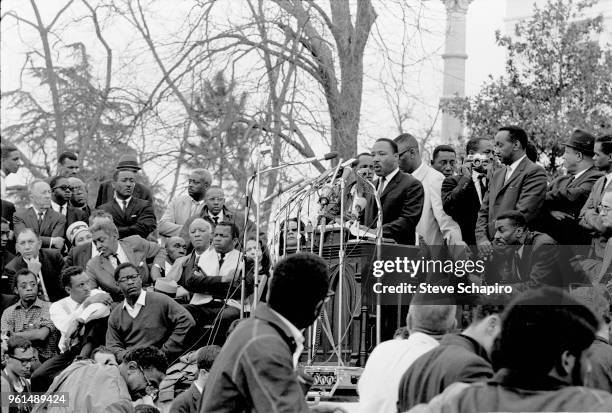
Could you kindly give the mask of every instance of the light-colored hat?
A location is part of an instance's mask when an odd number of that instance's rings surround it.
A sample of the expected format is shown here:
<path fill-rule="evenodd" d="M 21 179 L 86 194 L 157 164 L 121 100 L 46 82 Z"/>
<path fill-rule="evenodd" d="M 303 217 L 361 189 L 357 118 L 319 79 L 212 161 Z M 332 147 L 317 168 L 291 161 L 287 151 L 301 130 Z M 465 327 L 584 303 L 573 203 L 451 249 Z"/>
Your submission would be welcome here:
<path fill-rule="evenodd" d="M 76 221 L 69 226 L 66 232 L 66 235 L 68 239 L 71 244 L 74 244 L 74 241 L 78 234 L 84 231 L 88 231 L 89 229 L 88 224 L 82 221 Z"/>
<path fill-rule="evenodd" d="M 164 278 L 158 278 L 155 282 L 154 289 L 155 291 L 163 293 L 173 297 L 175 296 L 178 288 L 177 282 L 173 280 Z"/>

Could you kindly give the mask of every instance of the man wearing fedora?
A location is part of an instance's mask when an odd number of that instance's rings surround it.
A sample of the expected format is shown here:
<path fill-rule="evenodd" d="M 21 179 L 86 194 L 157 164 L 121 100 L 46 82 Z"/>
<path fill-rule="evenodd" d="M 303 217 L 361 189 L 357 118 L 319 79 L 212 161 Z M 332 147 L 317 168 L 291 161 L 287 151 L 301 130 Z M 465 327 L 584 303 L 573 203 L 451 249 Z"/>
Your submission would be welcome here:
<path fill-rule="evenodd" d="M 114 192 L 112 182 L 111 180 L 101 183 L 98 190 L 95 208 L 96 208 L 112 200 Z M 116 171 L 125 170 L 133 171 L 135 174 L 142 169 L 139 165 L 137 159 L 134 155 L 123 155 L 120 159 L 115 169 Z M 135 198 L 143 199 L 151 204 L 153 200 L 151 192 L 146 186 L 136 181 L 133 194 Z"/>
<path fill-rule="evenodd" d="M 546 212 L 544 215 L 546 232 L 561 244 L 566 245 L 590 245 L 591 237 L 589 233 L 581 228 L 578 223 L 580 212 L 587 200 L 595 182 L 604 174 L 594 166 L 593 160 L 595 137 L 584 130 L 576 129 L 571 135 L 569 141 L 565 143 L 564 164 L 567 170 L 567 174 L 554 179 L 548 187 L 544 207 Z"/>

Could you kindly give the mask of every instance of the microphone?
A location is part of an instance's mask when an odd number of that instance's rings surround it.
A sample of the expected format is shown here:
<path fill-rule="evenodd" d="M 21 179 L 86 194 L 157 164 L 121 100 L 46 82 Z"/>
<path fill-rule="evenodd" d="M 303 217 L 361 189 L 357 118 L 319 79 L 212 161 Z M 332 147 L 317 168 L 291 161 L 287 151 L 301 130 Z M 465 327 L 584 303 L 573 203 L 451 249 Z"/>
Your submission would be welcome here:
<path fill-rule="evenodd" d="M 350 165 L 358 159 L 356 158 L 352 158 L 348 160 L 347 160 L 340 165 L 341 169 L 342 168 L 349 166 L 352 166 Z"/>
<path fill-rule="evenodd" d="M 288 191 L 292 189 L 301 184 L 304 180 L 304 178 L 300 178 L 300 179 L 289 185 L 288 187 L 284 188 L 281 185 L 277 191 L 271 194 L 262 201 L 264 203 L 282 194 L 283 193 Z"/>
<path fill-rule="evenodd" d="M 330 160 L 335 158 L 338 156 L 338 152 L 334 151 L 332 152 L 326 153 L 326 154 L 320 157 L 314 156 L 315 157 L 306 158 L 301 161 L 298 162 L 300 163 L 308 163 L 317 161 Z"/>

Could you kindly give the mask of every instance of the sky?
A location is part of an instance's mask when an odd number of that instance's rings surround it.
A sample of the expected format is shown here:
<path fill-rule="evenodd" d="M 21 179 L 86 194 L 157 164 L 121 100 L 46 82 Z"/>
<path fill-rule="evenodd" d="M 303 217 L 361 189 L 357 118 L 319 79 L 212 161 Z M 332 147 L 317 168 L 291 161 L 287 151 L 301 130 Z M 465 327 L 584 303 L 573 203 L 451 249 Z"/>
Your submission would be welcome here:
<path fill-rule="evenodd" d="M 446 23 L 445 9 L 441 0 L 410 0 L 409 4 L 421 13 L 420 30 L 408 29 L 408 46 L 405 54 L 415 63 L 406 70 L 406 75 L 397 80 L 397 68 L 381 66 L 380 55 L 373 53 L 366 54 L 364 65 L 365 73 L 359 141 L 360 150 L 366 150 L 376 138 L 397 136 L 398 127 L 389 109 L 389 96 L 381 92 L 381 80 L 390 85 L 390 73 L 396 74 L 395 82 L 401 82 L 401 91 L 396 94 L 400 105 L 411 115 L 404 125 L 404 129 L 422 137 L 433 127 L 433 136 L 440 129 L 440 114 L 436 119 L 437 107 L 442 91 L 442 60 L 440 56 L 443 50 Z M 505 55 L 503 49 L 495 45 L 495 31 L 504 29 L 507 13 L 521 15 L 519 3 L 530 4 L 532 0 L 474 0 L 469 7 L 467 18 L 466 44 L 467 52 L 465 88 L 467 96 L 476 93 L 489 76 L 498 76 L 503 73 Z M 114 68 L 119 86 L 128 87 L 133 84 L 155 84 L 160 78 L 160 74 L 151 62 L 150 55 L 126 22 L 118 20 L 111 27 L 105 26 L 103 30 L 114 51 Z M 38 44 L 39 40 L 34 32 L 24 24 L 19 27 L 9 17 L 1 20 L 0 57 L 0 87 L 4 92 L 19 87 L 19 76 L 28 46 Z M 395 59 L 401 54 L 401 39 L 405 34 L 400 20 L 383 8 L 386 3 L 374 2 L 378 12 L 375 29 L 377 35 L 370 38 L 367 49 L 379 47 L 382 40 Z M 191 3 L 186 0 L 149 0 L 148 4 L 153 7 L 157 18 L 151 29 L 155 35 L 175 33 L 180 26 L 182 13 Z M 87 21 L 58 26 L 65 43 L 83 41 L 95 62 L 103 57 L 95 51 L 100 49 Z M 28 2 L 21 0 L 2 0 L 3 13 L 12 9 L 24 17 L 32 18 L 33 14 Z M 40 5 L 43 20 L 47 21 L 64 4 L 66 0 L 47 0 L 36 2 Z M 147 173 L 165 183 L 168 178 L 163 176 L 159 163 L 144 166 Z M 3 104 L 1 125 L 7 125 L 15 114 Z M 23 183 L 27 176 L 25 170 L 7 180 L 9 185 Z M 180 106 L 168 109 L 168 115 L 174 120 L 185 116 Z M 240 0 L 233 0 L 224 13 L 240 13 Z M 605 12 L 612 15 L 612 0 L 601 0 Z M 75 2 L 75 11 L 67 14 L 71 19 L 79 14 L 80 2 Z M 315 143 L 315 151 L 322 154 L 328 150 L 324 145 Z M 94 67 L 104 67 L 99 63 Z M 104 73 L 100 69 L 98 77 Z"/>

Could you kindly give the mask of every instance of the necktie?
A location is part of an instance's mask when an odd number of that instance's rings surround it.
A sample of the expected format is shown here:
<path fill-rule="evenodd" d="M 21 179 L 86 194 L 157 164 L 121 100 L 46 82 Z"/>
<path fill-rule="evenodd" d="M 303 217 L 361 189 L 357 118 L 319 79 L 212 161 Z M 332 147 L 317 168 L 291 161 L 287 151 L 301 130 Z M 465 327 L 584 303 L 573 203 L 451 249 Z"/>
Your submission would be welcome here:
<path fill-rule="evenodd" d="M 513 171 L 512 170 L 509 166 L 507 169 L 505 178 L 504 183 L 506 183 L 509 179 L 511 176 Z"/>
<path fill-rule="evenodd" d="M 123 205 L 123 211 L 125 212 L 127 208 L 127 200 L 124 200 L 122 201 Z"/>
<path fill-rule="evenodd" d="M 60 205 L 59 213 L 63 215 L 64 215 L 64 210 L 65 206 L 64 205 Z"/>
<path fill-rule="evenodd" d="M 219 256 L 219 268 L 221 268 L 223 264 L 224 260 L 226 254 L 224 253 L 220 253 Z"/>
<path fill-rule="evenodd" d="M 44 215 L 42 211 L 40 211 L 36 214 L 38 214 L 38 221 L 39 229 L 42 225 L 43 219 L 43 215 Z"/>
<path fill-rule="evenodd" d="M 122 263 L 119 258 L 117 253 L 113 254 L 112 255 L 112 256 L 115 260 L 116 261 L 116 265 L 115 268 L 119 266 Z"/>
<path fill-rule="evenodd" d="M 382 195 L 384 188 L 385 177 L 381 177 L 380 179 L 379 186 L 377 192 L 378 196 L 380 197 Z"/>
<path fill-rule="evenodd" d="M 218 219 L 220 219 L 216 216 L 213 216 L 212 218 L 216 227 L 217 223 L 218 225 Z"/>
<path fill-rule="evenodd" d="M 522 279 L 521 276 L 520 266 L 521 262 L 521 258 L 519 254 L 518 250 L 514 252 L 514 259 L 515 265 L 514 265 L 516 272 L 517 275 L 519 279 Z"/>
<path fill-rule="evenodd" d="M 605 193 L 606 187 L 608 183 L 608 179 L 606 175 L 604 178 L 604 179 L 601 191 L 601 195 L 603 195 Z"/>
<path fill-rule="evenodd" d="M 485 174 L 480 174 L 477 179 L 478 179 L 479 184 L 481 191 L 481 195 L 484 199 L 484 195 L 487 189 L 486 184 L 485 182 L 486 178 Z"/>
<path fill-rule="evenodd" d="M 570 177 L 567 182 L 567 186 L 569 186 L 575 179 L 575 175 L 570 175 Z"/>

